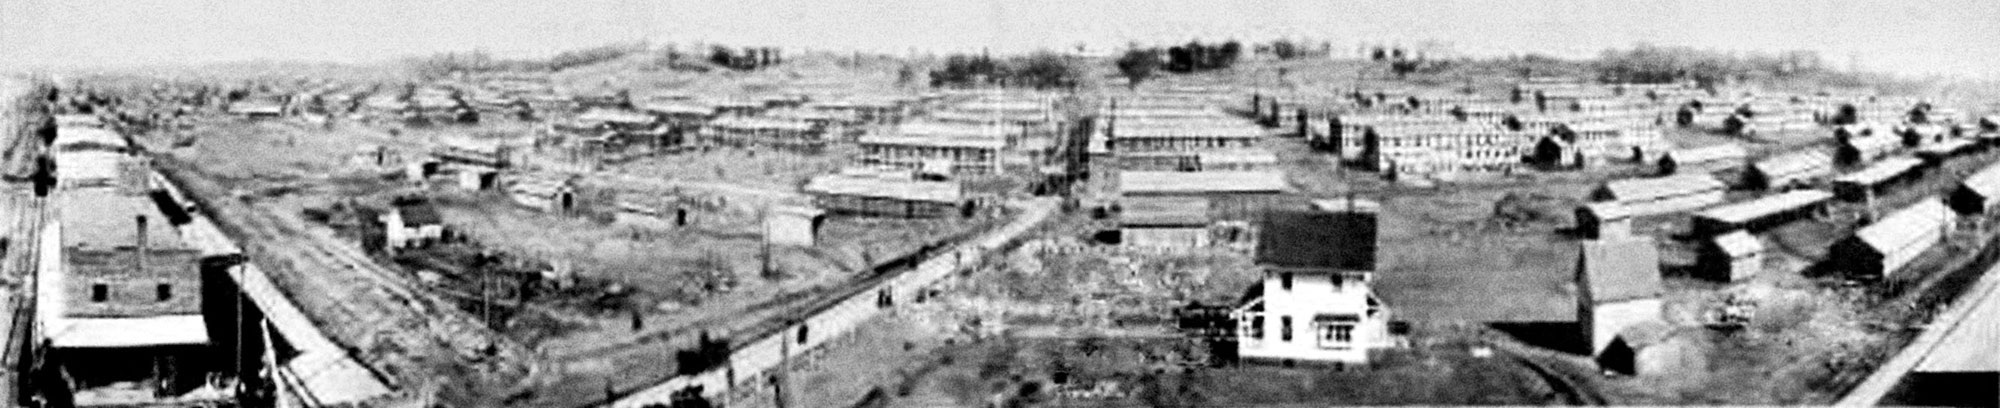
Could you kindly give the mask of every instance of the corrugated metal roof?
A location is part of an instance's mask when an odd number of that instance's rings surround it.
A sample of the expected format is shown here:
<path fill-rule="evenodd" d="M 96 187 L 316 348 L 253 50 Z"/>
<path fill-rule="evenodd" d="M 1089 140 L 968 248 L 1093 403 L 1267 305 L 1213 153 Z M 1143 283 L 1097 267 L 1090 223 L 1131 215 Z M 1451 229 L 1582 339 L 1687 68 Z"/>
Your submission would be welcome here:
<path fill-rule="evenodd" d="M 1121 210 L 1120 221 L 1123 226 L 1195 226 L 1206 225 L 1209 221 L 1210 202 L 1206 199 L 1195 197 L 1136 197 L 1121 200 L 1120 204 Z"/>
<path fill-rule="evenodd" d="M 1712 176 L 1704 174 L 1687 174 L 1664 177 L 1650 178 L 1625 179 L 1609 181 L 1601 189 L 1610 193 L 1616 201 L 1640 201 L 1688 194 L 1697 192 L 1726 189 L 1726 185 Z"/>
<path fill-rule="evenodd" d="M 819 176 L 812 179 L 803 187 L 803 191 L 815 194 L 868 197 L 956 204 L 964 200 L 961 187 L 957 183 L 906 179 L 896 179 L 835 174 Z"/>
<path fill-rule="evenodd" d="M 1718 236 L 1713 239 L 1714 246 L 1727 256 L 1736 257 L 1762 252 L 1764 248 L 1762 242 L 1746 231 L 1738 230 L 1733 232 Z"/>
<path fill-rule="evenodd" d="M 1934 197 L 1926 199 L 1887 216 L 1857 231 L 1854 235 L 1863 242 L 1883 253 L 1888 253 L 1924 236 L 1928 233 L 1950 227 L 1956 215 L 1941 201 Z"/>
<path fill-rule="evenodd" d="M 1696 217 L 1736 224 L 1744 223 L 1772 214 L 1796 209 L 1825 202 L 1833 197 L 1832 193 L 1822 190 L 1794 190 L 1786 192 L 1762 197 L 1747 201 L 1729 204 L 1698 213 Z"/>
<path fill-rule="evenodd" d="M 1652 237 L 1632 237 L 1606 240 L 1588 240 L 1581 243 L 1580 263 L 1582 270 L 1580 274 L 1587 282 L 1590 301 L 1597 303 L 1653 298 L 1664 292 L 1659 266 L 1659 254 Z"/>
<path fill-rule="evenodd" d="M 1920 159 L 1909 157 L 1895 157 L 1876 162 L 1862 170 L 1840 176 L 1833 181 L 1837 183 L 1857 184 L 1864 186 L 1873 186 L 1902 175 L 1916 169 L 1925 163 Z"/>
<path fill-rule="evenodd" d="M 1287 190 L 1289 186 L 1282 172 L 1272 171 L 1159 172 L 1154 171 L 1128 171 L 1120 173 L 1120 191 L 1125 194 L 1190 194 L 1213 193 L 1278 193 Z"/>

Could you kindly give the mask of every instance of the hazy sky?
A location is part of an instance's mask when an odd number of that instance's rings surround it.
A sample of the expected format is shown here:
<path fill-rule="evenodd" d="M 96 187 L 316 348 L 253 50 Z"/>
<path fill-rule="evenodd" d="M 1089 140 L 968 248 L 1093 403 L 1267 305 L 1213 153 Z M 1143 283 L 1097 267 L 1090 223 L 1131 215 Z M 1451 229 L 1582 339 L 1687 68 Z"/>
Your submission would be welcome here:
<path fill-rule="evenodd" d="M 1442 42 L 1465 54 L 1482 55 L 1536 51 L 1567 55 L 1593 54 L 1599 49 L 1641 42 L 1739 50 L 1812 49 L 1822 51 L 1831 63 L 1912 74 L 1943 73 L 1990 77 L 2000 65 L 2000 1 L 1541 1 L 1478 0 L 1460 1 L 1237 1 L 921 0 L 899 1 L 790 0 L 646 1 L 610 0 L 511 1 L 411 0 L 0 0 L 0 65 L 119 65 L 260 59 L 366 61 L 440 51 L 482 49 L 505 55 L 536 55 L 617 41 L 696 42 L 883 51 L 1064 48 L 1082 43 L 1105 49 L 1129 42 L 1181 42 L 1195 37 L 1261 39 L 1282 36 L 1322 38 L 1345 50 L 1365 42 Z"/>

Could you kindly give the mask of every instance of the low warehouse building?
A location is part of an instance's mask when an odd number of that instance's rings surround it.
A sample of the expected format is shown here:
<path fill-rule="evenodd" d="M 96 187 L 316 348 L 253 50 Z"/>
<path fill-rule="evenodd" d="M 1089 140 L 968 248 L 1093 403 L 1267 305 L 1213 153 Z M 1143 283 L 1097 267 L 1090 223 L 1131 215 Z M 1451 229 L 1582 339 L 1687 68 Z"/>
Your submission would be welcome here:
<path fill-rule="evenodd" d="M 764 218 L 763 226 L 765 239 L 768 244 L 807 247 L 815 245 L 817 234 L 824 219 L 825 211 L 810 207 L 794 206 L 778 206 L 770 209 Z"/>
<path fill-rule="evenodd" d="M 1836 151 L 1836 160 L 1839 164 L 1849 166 L 1857 165 L 1880 159 L 1893 153 L 1902 147 L 1899 139 L 1886 135 L 1879 136 L 1867 136 L 1843 139 Z"/>
<path fill-rule="evenodd" d="M 1897 181 L 1907 179 L 1917 174 L 1924 163 L 1921 159 L 1909 157 L 1898 157 L 1877 162 L 1862 170 L 1835 178 L 1832 183 L 1832 188 L 1836 196 L 1843 200 L 1853 202 L 1872 202 L 1876 194 L 1883 188 Z"/>
<path fill-rule="evenodd" d="M 1981 146 L 1973 139 L 1951 139 L 1942 142 L 1915 149 L 1915 155 L 1931 165 L 1936 165 L 1944 163 L 1954 157 L 1974 151 Z"/>
<path fill-rule="evenodd" d="M 1697 148 L 1676 150 L 1665 153 L 1658 163 L 1658 169 L 1661 175 L 1671 175 L 1681 171 L 1714 172 L 1741 167 L 1746 163 L 1748 152 L 1740 145 L 1731 143 Z"/>
<path fill-rule="evenodd" d="M 1967 215 L 1989 215 L 1994 213 L 1996 208 L 2000 208 L 2000 162 L 1983 168 L 1962 181 L 1947 198 L 1950 207 L 1960 214 Z"/>
<path fill-rule="evenodd" d="M 1885 278 L 1915 260 L 1920 255 L 1943 241 L 1954 226 L 1956 219 L 1955 213 L 1937 199 L 1926 199 L 1883 218 L 1857 231 L 1852 237 L 1835 243 L 1829 253 L 1835 260 L 1832 264 L 1844 268 L 1848 276 L 1863 278 Z"/>
<path fill-rule="evenodd" d="M 1798 186 L 1805 186 L 1830 175 L 1833 170 L 1833 161 L 1826 153 L 1815 151 L 1802 151 L 1773 157 L 1754 163 L 1744 175 L 1744 184 L 1751 189 L 1785 189 Z"/>
<path fill-rule="evenodd" d="M 1795 190 L 1717 207 L 1696 214 L 1691 223 L 1696 236 L 1712 236 L 1735 230 L 1743 230 L 1754 232 L 1809 216 L 1823 207 L 1826 202 L 1833 198 L 1833 194 L 1822 190 Z"/>
<path fill-rule="evenodd" d="M 1139 197 L 1125 200 L 1121 205 L 1120 223 L 1122 244 L 1131 247 L 1154 248 L 1183 248 L 1208 246 L 1210 242 L 1209 217 L 1210 204 L 1208 200 L 1200 198 Z"/>
<path fill-rule="evenodd" d="M 1243 221 L 1258 216 L 1285 192 L 1290 190 L 1282 172 L 1158 172 L 1125 171 L 1118 173 L 1119 194 L 1124 197 L 1199 197 L 1208 199 L 1219 221 Z"/>
<path fill-rule="evenodd" d="M 1725 184 L 1708 175 L 1692 174 L 1655 178 L 1626 179 L 1610 181 L 1593 191 L 1589 199 L 1594 202 L 1619 202 L 1635 217 L 1690 211 L 1723 202 L 1726 188 Z"/>
<path fill-rule="evenodd" d="M 909 176 L 881 175 L 834 174 L 816 177 L 808 181 L 802 190 L 814 197 L 818 206 L 834 213 L 876 216 L 918 218 L 934 218 L 968 214 L 973 210 L 972 203 L 966 199 L 960 185 L 953 182 L 920 180 Z"/>
<path fill-rule="evenodd" d="M 1704 242 L 1698 257 L 1698 263 L 1702 275 L 1707 279 L 1723 282 L 1737 282 L 1751 277 L 1762 271 L 1764 245 L 1754 236 L 1747 232 L 1739 230 L 1710 239 Z"/>

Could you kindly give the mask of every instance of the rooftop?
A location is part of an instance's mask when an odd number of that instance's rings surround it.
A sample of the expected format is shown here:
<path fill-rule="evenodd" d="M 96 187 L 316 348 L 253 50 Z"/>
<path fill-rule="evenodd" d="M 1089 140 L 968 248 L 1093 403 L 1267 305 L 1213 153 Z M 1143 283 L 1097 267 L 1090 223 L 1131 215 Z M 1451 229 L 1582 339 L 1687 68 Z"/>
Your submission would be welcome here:
<path fill-rule="evenodd" d="M 1206 172 L 1138 171 L 1119 172 L 1120 190 L 1123 194 L 1191 194 L 1214 193 L 1279 193 L 1290 189 L 1282 171 L 1228 171 Z"/>
<path fill-rule="evenodd" d="M 1587 282 L 1589 294 L 1593 303 L 1603 303 L 1656 297 L 1664 291 L 1659 266 L 1659 253 L 1654 241 L 1649 236 L 1605 240 L 1582 241 L 1579 263 L 1579 276 Z"/>
<path fill-rule="evenodd" d="M 1255 257 L 1257 264 L 1269 267 L 1346 270 L 1351 271 L 1376 271 L 1378 213 L 1371 211 L 1327 211 L 1315 210 L 1280 210 L 1267 213 L 1261 226 Z M 1356 207 L 1377 208 L 1373 205 L 1356 205 Z"/>
<path fill-rule="evenodd" d="M 65 248 L 84 248 L 105 249 L 136 246 L 136 217 L 143 216 L 148 220 L 146 230 L 149 247 L 159 249 L 179 249 L 190 248 L 180 237 L 168 218 L 148 195 L 124 195 L 111 188 L 82 188 L 63 190 L 58 196 L 61 215 L 63 244 Z"/>

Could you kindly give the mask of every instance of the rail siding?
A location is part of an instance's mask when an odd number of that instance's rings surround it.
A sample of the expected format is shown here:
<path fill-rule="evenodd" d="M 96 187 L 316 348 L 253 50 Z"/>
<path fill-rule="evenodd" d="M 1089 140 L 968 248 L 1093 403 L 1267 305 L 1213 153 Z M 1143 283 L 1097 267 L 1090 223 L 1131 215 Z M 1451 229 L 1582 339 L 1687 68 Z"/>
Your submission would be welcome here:
<path fill-rule="evenodd" d="M 1042 222 L 1054 211 L 1053 203 L 1045 199 L 1025 204 L 1027 210 L 1011 222 L 978 238 L 920 262 L 915 268 L 903 271 L 866 289 L 852 293 L 835 305 L 746 344 L 730 353 L 727 364 L 698 374 L 675 376 L 661 383 L 615 400 L 609 406 L 616 408 L 641 408 L 655 404 L 667 405 L 675 392 L 697 386 L 701 387 L 703 396 L 713 402 L 738 394 L 732 390 L 738 387 L 754 390 L 788 359 L 806 357 L 845 337 L 862 324 L 896 307 L 878 304 L 880 293 L 889 293 L 893 305 L 904 305 L 919 296 L 921 292 L 960 269 L 981 263 L 984 258 L 1005 247 Z M 801 327 L 805 328 L 806 338 L 801 342 L 798 335 Z"/>

